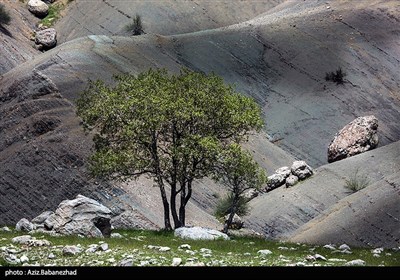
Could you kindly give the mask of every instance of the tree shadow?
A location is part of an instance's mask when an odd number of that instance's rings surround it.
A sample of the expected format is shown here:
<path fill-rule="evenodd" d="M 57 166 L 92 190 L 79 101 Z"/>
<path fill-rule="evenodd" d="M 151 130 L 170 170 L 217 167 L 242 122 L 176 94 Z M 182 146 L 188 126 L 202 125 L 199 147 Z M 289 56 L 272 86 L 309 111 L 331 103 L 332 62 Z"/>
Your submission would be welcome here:
<path fill-rule="evenodd" d="M 7 36 L 12 37 L 10 38 L 14 38 L 12 34 L 2 25 L 0 23 L 0 32 L 1 32 Z"/>

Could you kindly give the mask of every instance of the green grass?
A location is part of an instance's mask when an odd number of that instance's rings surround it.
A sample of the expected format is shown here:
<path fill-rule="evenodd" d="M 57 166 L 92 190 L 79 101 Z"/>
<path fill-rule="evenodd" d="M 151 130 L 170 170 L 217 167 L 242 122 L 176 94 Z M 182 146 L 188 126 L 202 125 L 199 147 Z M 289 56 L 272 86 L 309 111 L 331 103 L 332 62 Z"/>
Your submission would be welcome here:
<path fill-rule="evenodd" d="M 105 239 L 91 238 L 81 238 L 76 236 L 56 237 L 40 234 L 33 234 L 38 239 L 47 239 L 53 244 L 49 247 L 26 247 L 13 244 L 15 249 L 19 251 L 16 255 L 20 257 L 25 254 L 30 260 L 30 264 L 66 266 L 106 266 L 115 265 L 130 255 L 135 266 L 143 265 L 156 266 L 170 266 L 173 258 L 182 258 L 182 264 L 189 262 L 197 263 L 201 262 L 208 266 L 284 266 L 301 262 L 306 265 L 337 266 L 343 265 L 347 261 L 358 259 L 364 260 L 368 266 L 400 266 L 400 252 L 386 249 L 379 258 L 373 256 L 370 249 L 352 248 L 352 254 L 347 254 L 336 252 L 317 246 L 269 241 L 258 238 L 233 238 L 229 241 L 220 240 L 212 241 L 195 241 L 178 239 L 170 232 L 158 232 L 150 231 L 130 230 L 128 231 L 117 231 L 125 237 L 120 239 L 112 238 Z M 15 232 L 9 233 L 0 232 L 0 265 L 8 266 L 3 257 L 5 247 L 10 248 L 12 238 L 23 234 Z M 62 248 L 66 245 L 77 245 L 78 243 L 83 249 L 82 253 L 75 256 L 67 257 L 62 255 Z M 97 244 L 103 241 L 109 245 L 110 251 L 91 253 L 84 253 L 90 244 Z M 304 259 L 308 255 L 313 255 L 319 253 L 329 260 L 309 262 Z M 146 247 L 150 245 L 171 247 L 171 251 L 163 252 Z M 273 253 L 266 256 L 259 255 L 258 250 L 269 249 Z M 177 248 L 184 243 L 191 246 L 190 250 Z M 51 252 L 56 255 L 55 259 L 46 258 Z M 212 253 L 201 252 L 202 248 L 210 249 Z M 330 261 L 329 258 L 343 259 L 343 261 Z M 286 247 L 286 249 L 278 247 Z"/>
<path fill-rule="evenodd" d="M 350 192 L 354 192 L 353 193 L 365 188 L 366 187 L 370 184 L 370 181 L 364 176 L 359 176 L 358 173 L 359 171 L 358 168 L 350 178 L 345 180 L 345 188 L 347 188 Z"/>
<path fill-rule="evenodd" d="M 54 25 L 56 21 L 60 18 L 60 13 L 64 7 L 65 6 L 61 3 L 56 3 L 49 5 L 49 8 L 48 15 L 39 22 L 45 26 L 50 27 Z"/>

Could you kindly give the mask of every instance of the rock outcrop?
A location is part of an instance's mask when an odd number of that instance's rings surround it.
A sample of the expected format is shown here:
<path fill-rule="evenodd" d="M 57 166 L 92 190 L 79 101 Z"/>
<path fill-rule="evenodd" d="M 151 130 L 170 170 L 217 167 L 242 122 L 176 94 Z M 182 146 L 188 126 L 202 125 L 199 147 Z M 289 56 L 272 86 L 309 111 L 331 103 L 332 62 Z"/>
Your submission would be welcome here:
<path fill-rule="evenodd" d="M 181 238 L 185 239 L 198 240 L 211 240 L 222 239 L 229 240 L 229 236 L 219 231 L 211 229 L 199 227 L 182 227 L 177 229 L 176 228 L 174 235 Z"/>
<path fill-rule="evenodd" d="M 111 210 L 94 200 L 81 195 L 77 195 L 76 199 L 62 201 L 56 211 L 45 220 L 44 225 L 46 229 L 51 230 L 64 235 L 78 235 L 78 234 L 89 237 L 109 237 L 111 233 L 111 227 L 110 223 L 111 215 Z"/>
<path fill-rule="evenodd" d="M 300 180 L 304 180 L 313 175 L 313 171 L 311 167 L 304 161 L 294 161 L 291 168 L 284 166 L 276 170 L 274 174 L 268 177 L 267 185 L 265 189 L 267 192 L 277 188 L 281 186 L 286 185 L 286 187 L 294 186 Z"/>
<path fill-rule="evenodd" d="M 291 169 L 291 173 L 295 176 L 298 177 L 299 180 L 303 180 L 313 175 L 313 171 L 311 167 L 304 161 L 295 161 L 292 165 Z"/>
<path fill-rule="evenodd" d="M 28 5 L 28 10 L 33 14 L 36 16 L 41 18 L 46 16 L 48 13 L 49 7 L 47 4 L 40 0 L 29 0 Z"/>
<path fill-rule="evenodd" d="M 359 117 L 348 124 L 344 127 L 337 133 L 329 146 L 328 151 L 328 162 L 332 162 L 356 155 L 375 148 L 378 144 L 378 137 L 377 133 L 378 125 L 378 120 L 375 116 L 371 115 L 372 116 Z"/>
<path fill-rule="evenodd" d="M 46 28 L 48 29 L 41 30 L 36 32 L 35 39 L 35 43 L 37 44 L 37 48 L 43 50 L 47 50 L 52 48 L 56 46 L 57 42 L 57 33 L 55 29 L 53 28 Z"/>
<path fill-rule="evenodd" d="M 35 227 L 30 221 L 25 218 L 22 218 L 16 225 L 15 229 L 18 231 L 24 231 L 28 232 L 34 230 L 35 228 Z"/>

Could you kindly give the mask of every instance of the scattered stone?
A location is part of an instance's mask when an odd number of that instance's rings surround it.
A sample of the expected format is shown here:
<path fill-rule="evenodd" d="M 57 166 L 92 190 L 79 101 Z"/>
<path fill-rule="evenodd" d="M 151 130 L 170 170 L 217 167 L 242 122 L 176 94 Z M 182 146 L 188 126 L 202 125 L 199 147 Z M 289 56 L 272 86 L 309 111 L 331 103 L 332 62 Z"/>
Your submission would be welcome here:
<path fill-rule="evenodd" d="M 28 5 L 28 10 L 33 14 L 41 18 L 45 17 L 48 13 L 49 7 L 47 4 L 40 0 L 29 0 Z"/>
<path fill-rule="evenodd" d="M 46 28 L 48 29 L 41 30 L 36 32 L 35 38 L 35 42 L 38 46 L 42 46 L 38 48 L 41 49 L 47 50 L 52 48 L 56 46 L 57 42 L 57 33 L 55 29 L 53 28 Z"/>
<path fill-rule="evenodd" d="M 12 243 L 14 243 L 24 245 L 29 244 L 27 243 L 31 240 L 33 240 L 36 238 L 29 235 L 21 235 L 23 236 L 18 236 L 11 239 Z"/>
<path fill-rule="evenodd" d="M 9 227 L 5 226 L 1 228 L 0 227 L 0 231 L 5 232 L 11 232 L 11 229 Z"/>
<path fill-rule="evenodd" d="M 196 267 L 205 267 L 206 265 L 202 262 L 188 262 L 183 266 Z"/>
<path fill-rule="evenodd" d="M 161 252 L 166 252 L 171 250 L 171 248 L 169 247 L 160 247 L 158 250 Z"/>
<path fill-rule="evenodd" d="M 351 251 L 351 249 L 347 244 L 343 244 L 339 246 L 339 250 L 346 250 Z"/>
<path fill-rule="evenodd" d="M 382 248 L 375 248 L 377 249 L 373 249 L 371 252 L 374 254 L 380 254 L 385 250 Z"/>
<path fill-rule="evenodd" d="M 310 261 L 308 262 L 312 262 L 316 261 L 316 258 L 315 257 L 311 255 L 307 255 L 305 258 L 305 260 Z"/>
<path fill-rule="evenodd" d="M 282 246 L 277 248 L 280 250 L 289 250 L 289 248 L 288 247 L 284 247 Z"/>
<path fill-rule="evenodd" d="M 311 167 L 304 161 L 296 161 L 294 162 L 293 163 L 291 169 L 293 175 L 297 176 L 299 180 L 303 180 L 313 175 L 313 171 Z"/>
<path fill-rule="evenodd" d="M 257 251 L 257 253 L 259 253 L 260 255 L 264 255 L 263 256 L 272 254 L 272 252 L 270 250 L 266 249 L 262 250 Z"/>
<path fill-rule="evenodd" d="M 171 266 L 176 267 L 180 265 L 181 265 L 182 261 L 182 259 L 180 258 L 173 258 Z"/>
<path fill-rule="evenodd" d="M 327 259 L 323 256 L 319 254 L 315 254 L 314 257 L 317 261 L 318 260 L 327 261 Z"/>
<path fill-rule="evenodd" d="M 347 266 L 364 266 L 366 265 L 365 261 L 360 259 L 355 259 L 357 260 L 355 260 L 350 261 L 344 264 Z"/>
<path fill-rule="evenodd" d="M 7 254 L 9 255 L 4 255 L 3 257 L 5 261 L 9 264 L 14 265 L 16 265 L 20 263 L 20 259 L 16 256 L 13 254 Z"/>
<path fill-rule="evenodd" d="M 175 229 L 175 236 L 178 237 L 185 239 L 200 240 L 213 240 L 220 239 L 229 240 L 229 236 L 219 231 L 211 229 L 199 227 L 180 227 L 182 228 Z"/>
<path fill-rule="evenodd" d="M 32 239 L 34 240 L 29 240 L 27 245 L 31 247 L 38 247 L 45 246 L 49 246 L 52 244 L 47 240 L 40 240 Z"/>
<path fill-rule="evenodd" d="M 378 257 L 378 258 L 382 255 L 378 254 L 373 254 L 373 257 Z"/>
<path fill-rule="evenodd" d="M 66 246 L 62 249 L 62 252 L 65 257 L 66 256 L 73 256 L 79 254 L 81 252 L 81 248 L 77 246 L 73 245 L 68 245 Z"/>
<path fill-rule="evenodd" d="M 47 258 L 50 259 L 54 259 L 57 257 L 52 253 L 50 253 Z"/>
<path fill-rule="evenodd" d="M 107 251 L 109 249 L 109 245 L 107 243 L 103 243 L 99 246 L 99 250 L 100 249 L 103 251 Z"/>
<path fill-rule="evenodd" d="M 232 229 L 240 229 L 242 228 L 244 223 L 241 218 L 240 216 L 235 213 L 232 220 L 232 223 L 231 223 L 229 228 Z M 224 217 L 225 219 L 225 224 L 228 220 L 229 216 L 229 214 Z"/>
<path fill-rule="evenodd" d="M 127 258 L 122 260 L 118 263 L 118 266 L 133 266 L 133 259 L 131 258 Z"/>
<path fill-rule="evenodd" d="M 290 187 L 296 185 L 298 183 L 299 179 L 298 177 L 294 175 L 291 175 L 287 178 L 286 179 L 285 184 L 286 182 L 286 187 Z"/>
<path fill-rule="evenodd" d="M 25 218 L 22 218 L 16 225 L 15 229 L 17 230 L 15 231 L 24 231 L 28 232 L 34 230 L 35 228 L 35 226 Z"/>
<path fill-rule="evenodd" d="M 111 233 L 111 238 L 123 238 L 123 236 L 119 233 Z"/>
<path fill-rule="evenodd" d="M 328 261 L 333 262 L 345 262 L 348 260 L 335 258 L 331 258 L 329 259 L 328 260 Z"/>
<path fill-rule="evenodd" d="M 44 223 L 46 228 L 51 229 L 58 233 L 65 235 L 76 235 L 80 234 L 86 237 L 109 237 L 111 233 L 111 227 L 110 222 L 111 214 L 111 210 L 94 200 L 81 195 L 79 195 L 73 200 L 65 200 L 60 203 L 54 214 L 49 217 Z"/>
<path fill-rule="evenodd" d="M 328 245 L 324 245 L 323 248 L 331 250 L 336 250 L 335 246 L 330 244 L 326 244 Z"/>
<path fill-rule="evenodd" d="M 28 263 L 29 262 L 29 258 L 25 255 L 22 255 L 20 259 L 20 262 L 23 263 Z"/>
<path fill-rule="evenodd" d="M 106 260 L 107 262 L 111 263 L 111 264 L 116 262 L 117 261 L 113 258 L 110 258 Z"/>
<path fill-rule="evenodd" d="M 179 246 L 178 249 L 189 249 L 190 251 L 191 247 L 189 244 L 183 244 Z"/>
<path fill-rule="evenodd" d="M 291 175 L 291 169 L 289 167 L 285 166 L 284 166 L 280 168 L 275 171 L 275 174 L 282 175 L 285 179 Z"/>
<path fill-rule="evenodd" d="M 205 248 L 201 248 L 200 251 L 202 253 L 208 254 L 212 254 L 212 250 Z"/>
<path fill-rule="evenodd" d="M 281 186 L 285 183 L 285 179 L 286 179 L 283 175 L 279 174 L 274 174 L 270 176 L 268 176 L 268 180 L 267 185 L 265 189 L 267 192 L 277 188 Z"/>
<path fill-rule="evenodd" d="M 375 148 L 378 144 L 378 136 L 377 132 L 378 126 L 378 120 L 375 116 L 371 115 L 371 116 L 360 117 L 354 120 L 341 129 L 335 136 L 328 148 L 328 162 L 332 162 L 356 155 Z"/>

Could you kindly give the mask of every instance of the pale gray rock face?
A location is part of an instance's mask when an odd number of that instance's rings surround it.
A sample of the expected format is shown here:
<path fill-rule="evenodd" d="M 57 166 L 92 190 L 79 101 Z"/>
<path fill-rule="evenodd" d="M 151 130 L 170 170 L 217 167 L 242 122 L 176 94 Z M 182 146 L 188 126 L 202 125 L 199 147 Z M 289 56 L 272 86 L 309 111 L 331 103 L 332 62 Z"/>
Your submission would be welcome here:
<path fill-rule="evenodd" d="M 111 215 L 111 210 L 94 200 L 81 195 L 77 195 L 76 199 L 62 201 L 56 210 L 45 222 L 45 227 L 63 235 L 76 235 L 80 234 L 86 237 L 109 237 L 111 233 L 111 227 L 110 223 Z"/>
<path fill-rule="evenodd" d="M 250 201 L 252 199 L 258 196 L 259 195 L 259 191 L 257 189 L 253 188 L 246 190 L 243 194 L 243 196 L 246 200 Z"/>
<path fill-rule="evenodd" d="M 30 12 L 36 16 L 41 17 L 45 17 L 48 13 L 49 7 L 47 4 L 40 0 L 29 0 L 28 5 L 28 9 Z"/>
<path fill-rule="evenodd" d="M 304 161 L 297 161 L 293 162 L 291 169 L 293 175 L 297 176 L 300 179 L 298 180 L 303 180 L 313 175 L 313 171 L 311 167 Z"/>
<path fill-rule="evenodd" d="M 356 155 L 375 148 L 378 144 L 378 137 L 377 133 L 378 125 L 378 120 L 375 116 L 371 115 L 371 116 L 360 117 L 354 120 L 341 129 L 335 136 L 328 148 L 328 162 L 332 162 Z"/>
<path fill-rule="evenodd" d="M 199 227 L 182 227 L 175 230 L 175 236 L 178 237 L 185 239 L 198 240 L 211 240 L 222 239 L 229 240 L 229 237 L 225 234 L 219 231 L 211 229 Z"/>
<path fill-rule="evenodd" d="M 285 183 L 286 181 L 286 187 L 290 187 L 296 185 L 298 183 L 299 179 L 298 177 L 294 175 L 289 175 L 291 176 L 287 177 Z"/>
<path fill-rule="evenodd" d="M 33 219 L 32 220 L 31 222 L 36 226 L 36 228 L 40 227 L 44 227 L 44 223 L 46 219 L 50 217 L 50 216 L 55 213 L 52 211 L 46 211 L 41 214 Z"/>
<path fill-rule="evenodd" d="M 53 28 L 46 28 L 48 29 L 41 30 L 36 32 L 35 41 L 35 42 L 37 45 L 41 45 L 43 49 L 50 49 L 56 46 L 57 42 L 57 33 L 55 29 Z"/>
<path fill-rule="evenodd" d="M 15 229 L 17 230 L 15 231 L 24 231 L 28 232 L 34 230 L 35 228 L 35 226 L 25 218 L 22 218 L 16 225 Z"/>
<path fill-rule="evenodd" d="M 21 235 L 23 236 L 19 236 L 12 238 L 12 243 L 21 244 L 23 245 L 28 243 L 31 240 L 35 239 L 35 238 L 29 235 Z"/>

